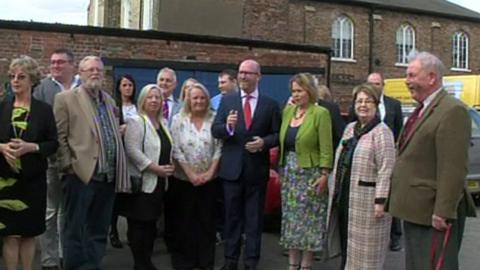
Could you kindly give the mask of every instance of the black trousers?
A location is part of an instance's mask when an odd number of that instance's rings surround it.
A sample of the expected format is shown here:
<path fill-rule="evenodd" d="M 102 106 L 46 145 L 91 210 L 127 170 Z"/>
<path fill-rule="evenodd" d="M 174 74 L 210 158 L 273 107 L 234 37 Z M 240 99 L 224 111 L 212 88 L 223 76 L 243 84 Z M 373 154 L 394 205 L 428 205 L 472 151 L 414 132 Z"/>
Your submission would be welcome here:
<path fill-rule="evenodd" d="M 266 189 L 266 182 L 259 177 L 258 181 L 254 181 L 253 177 L 250 179 L 242 174 L 237 181 L 231 181 L 223 180 L 225 204 L 225 251 L 224 255 L 227 262 L 237 263 L 240 255 L 242 233 L 245 233 L 246 237 L 244 253 L 244 265 L 255 269 L 260 258 L 263 223 L 264 206 Z"/>
<path fill-rule="evenodd" d="M 114 184 L 92 180 L 87 184 L 83 183 L 75 174 L 68 174 L 63 177 L 64 204 L 65 208 L 65 224 L 63 230 L 63 246 L 64 268 L 69 270 L 96 269 L 101 269 L 101 262 L 105 253 L 106 244 L 107 238 L 115 195 Z"/>
<path fill-rule="evenodd" d="M 390 236 L 391 246 L 393 242 L 394 243 L 396 244 L 401 242 L 400 241 L 402 236 L 402 229 L 401 220 L 397 218 L 393 217 L 392 220 Z"/>
<path fill-rule="evenodd" d="M 213 268 L 214 264 L 215 250 L 215 235 L 216 231 L 215 224 L 215 201 L 216 183 L 213 181 L 197 187 L 193 186 L 190 182 L 179 180 L 174 184 L 176 187 L 177 202 L 174 220 L 178 221 L 178 227 L 174 231 L 175 242 L 178 243 L 177 250 L 172 251 L 172 264 L 175 269 L 204 268 Z"/>
<path fill-rule="evenodd" d="M 156 270 L 151 261 L 154 246 L 154 242 L 156 237 L 156 220 L 144 221 L 134 219 L 130 218 L 127 218 L 128 229 L 127 232 L 127 236 L 134 261 L 134 270 Z"/>

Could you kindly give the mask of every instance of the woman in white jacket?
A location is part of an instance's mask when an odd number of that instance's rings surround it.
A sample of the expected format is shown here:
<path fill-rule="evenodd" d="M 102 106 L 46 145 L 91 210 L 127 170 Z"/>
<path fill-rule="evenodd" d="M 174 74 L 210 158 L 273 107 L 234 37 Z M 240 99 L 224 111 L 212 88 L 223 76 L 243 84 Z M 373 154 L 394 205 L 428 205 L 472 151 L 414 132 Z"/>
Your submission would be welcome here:
<path fill-rule="evenodd" d="M 127 120 L 127 126 L 124 138 L 126 151 L 128 159 L 128 167 L 130 176 L 137 176 L 142 179 L 140 192 L 123 196 L 119 213 L 127 218 L 128 227 L 127 236 L 134 260 L 134 270 L 151 270 L 156 269 L 152 264 L 151 259 L 156 232 L 156 220 L 160 217 L 166 179 L 174 173 L 174 167 L 171 163 L 171 156 L 172 142 L 171 137 L 162 117 L 162 98 L 161 91 L 156 84 L 148 84 L 140 92 L 137 105 L 138 115 Z"/>

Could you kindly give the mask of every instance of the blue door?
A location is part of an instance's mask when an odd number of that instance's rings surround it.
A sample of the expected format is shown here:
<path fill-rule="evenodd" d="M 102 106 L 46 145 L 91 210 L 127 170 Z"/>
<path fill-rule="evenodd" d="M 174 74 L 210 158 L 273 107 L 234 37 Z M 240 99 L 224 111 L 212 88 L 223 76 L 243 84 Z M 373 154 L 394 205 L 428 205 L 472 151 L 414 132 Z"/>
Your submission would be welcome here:
<path fill-rule="evenodd" d="M 260 82 L 259 88 L 262 93 L 271 97 L 281 104 L 284 104 L 290 95 L 289 86 L 289 81 L 293 74 L 270 74 L 262 74 L 262 78 Z M 191 77 L 193 77 L 206 86 L 210 93 L 211 98 L 219 93 L 217 86 L 218 71 L 208 71 L 196 70 L 190 69 L 192 70 L 176 70 L 178 84 L 174 94 L 177 98 L 183 81 Z M 150 83 L 156 83 L 157 72 L 161 69 L 149 68 L 114 67 L 114 74 L 115 82 L 122 74 L 130 74 L 135 80 L 136 82 L 137 96 L 142 87 Z"/>

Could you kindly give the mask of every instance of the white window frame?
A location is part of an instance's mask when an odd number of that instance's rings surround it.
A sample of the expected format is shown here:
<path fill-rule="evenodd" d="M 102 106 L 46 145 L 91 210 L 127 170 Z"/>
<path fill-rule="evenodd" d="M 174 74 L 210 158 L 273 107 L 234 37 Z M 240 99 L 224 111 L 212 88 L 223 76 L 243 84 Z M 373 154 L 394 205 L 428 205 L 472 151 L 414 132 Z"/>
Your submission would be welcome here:
<path fill-rule="evenodd" d="M 333 60 L 348 62 L 355 62 L 354 57 L 354 25 L 351 19 L 344 15 L 341 15 L 336 18 L 332 24 L 331 33 L 333 54 L 332 59 Z M 345 48 L 345 42 L 350 42 L 350 51 L 348 52 L 348 48 Z M 335 51 L 339 51 L 339 55 L 335 55 Z M 350 31 L 348 34 L 348 28 L 346 27 L 350 27 Z M 340 40 L 337 44 L 336 40 Z"/>
<path fill-rule="evenodd" d="M 130 0 L 122 0 L 121 4 L 122 14 L 122 28 L 131 28 L 130 22 L 131 16 L 131 4 Z"/>
<path fill-rule="evenodd" d="M 401 66 L 408 65 L 408 57 L 411 52 L 415 50 L 415 31 L 411 25 L 407 24 L 403 24 L 396 30 L 395 41 L 395 49 L 396 65 Z M 400 51 L 398 47 L 398 46 L 400 46 Z"/>
<path fill-rule="evenodd" d="M 93 18 L 93 25 L 96 26 L 100 26 L 99 23 L 99 5 L 98 0 L 93 0 L 93 2 L 92 6 L 94 7 Z"/>
<path fill-rule="evenodd" d="M 153 0 L 143 0 L 142 15 L 142 30 L 149 30 L 153 29 Z"/>
<path fill-rule="evenodd" d="M 469 68 L 469 38 L 466 32 L 462 31 L 458 31 L 453 34 L 452 39 L 452 70 L 463 71 L 470 71 Z M 462 58 L 464 58 L 464 62 L 462 64 Z"/>

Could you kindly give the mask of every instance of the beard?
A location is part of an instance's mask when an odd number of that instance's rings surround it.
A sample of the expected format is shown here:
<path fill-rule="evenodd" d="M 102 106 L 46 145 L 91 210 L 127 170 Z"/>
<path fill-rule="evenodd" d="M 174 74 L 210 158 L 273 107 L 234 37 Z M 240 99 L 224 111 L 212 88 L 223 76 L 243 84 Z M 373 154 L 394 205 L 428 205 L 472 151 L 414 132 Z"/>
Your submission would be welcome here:
<path fill-rule="evenodd" d="M 103 84 L 101 79 L 87 79 L 86 81 L 82 82 L 83 86 L 88 89 L 90 90 L 99 91 L 101 90 Z"/>

